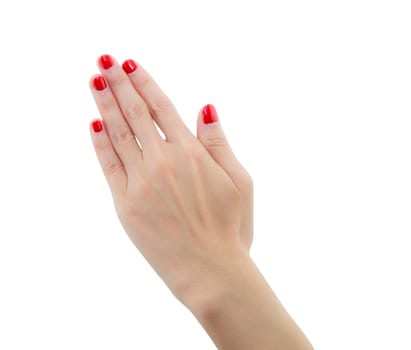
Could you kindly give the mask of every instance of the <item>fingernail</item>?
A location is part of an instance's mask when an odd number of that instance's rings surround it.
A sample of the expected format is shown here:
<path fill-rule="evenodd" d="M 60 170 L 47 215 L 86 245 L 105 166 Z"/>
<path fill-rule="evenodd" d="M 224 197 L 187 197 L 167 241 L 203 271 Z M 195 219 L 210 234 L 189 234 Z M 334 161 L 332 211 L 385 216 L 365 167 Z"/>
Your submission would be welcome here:
<path fill-rule="evenodd" d="M 93 78 L 93 84 L 96 90 L 100 91 L 105 89 L 107 86 L 106 80 L 105 80 L 104 76 L 100 75 L 97 76 Z"/>
<path fill-rule="evenodd" d="M 109 55 L 102 55 L 98 60 L 99 64 L 102 68 L 106 70 L 110 68 L 114 65 L 114 61 L 112 57 Z"/>
<path fill-rule="evenodd" d="M 101 121 L 102 120 L 94 120 L 92 123 L 92 127 L 94 132 L 98 133 L 102 131 L 103 129 L 103 125 Z"/>
<path fill-rule="evenodd" d="M 134 60 L 128 59 L 122 65 L 123 70 L 128 74 L 129 74 L 135 71 L 137 68 L 138 67 L 135 61 Z"/>
<path fill-rule="evenodd" d="M 203 115 L 203 122 L 206 124 L 208 124 L 216 122 L 219 120 L 218 117 L 215 107 L 211 104 L 209 104 L 205 106 L 202 111 Z"/>

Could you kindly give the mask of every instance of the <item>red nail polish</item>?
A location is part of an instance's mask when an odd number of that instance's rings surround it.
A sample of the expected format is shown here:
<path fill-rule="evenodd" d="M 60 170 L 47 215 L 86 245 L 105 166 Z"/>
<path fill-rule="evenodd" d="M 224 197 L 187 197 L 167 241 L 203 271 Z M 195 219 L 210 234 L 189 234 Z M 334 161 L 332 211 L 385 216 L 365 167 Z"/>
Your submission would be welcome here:
<path fill-rule="evenodd" d="M 129 74 L 135 71 L 138 67 L 135 61 L 130 59 L 127 59 L 122 65 L 123 70 L 128 74 Z"/>
<path fill-rule="evenodd" d="M 97 76 L 93 78 L 93 84 L 96 90 L 100 91 L 105 89 L 107 86 L 106 80 L 105 80 L 104 76 L 100 75 Z"/>
<path fill-rule="evenodd" d="M 205 106 L 202 111 L 203 116 L 203 120 L 205 124 L 208 124 L 216 122 L 219 120 L 218 117 L 215 107 L 211 104 L 209 104 Z"/>
<path fill-rule="evenodd" d="M 94 120 L 92 123 L 92 127 L 94 132 L 98 133 L 102 131 L 103 129 L 103 125 L 101 121 L 102 120 Z"/>
<path fill-rule="evenodd" d="M 114 64 L 114 62 L 113 58 L 109 55 L 101 55 L 99 59 L 99 64 L 102 68 L 107 70 L 107 69 L 111 68 Z"/>

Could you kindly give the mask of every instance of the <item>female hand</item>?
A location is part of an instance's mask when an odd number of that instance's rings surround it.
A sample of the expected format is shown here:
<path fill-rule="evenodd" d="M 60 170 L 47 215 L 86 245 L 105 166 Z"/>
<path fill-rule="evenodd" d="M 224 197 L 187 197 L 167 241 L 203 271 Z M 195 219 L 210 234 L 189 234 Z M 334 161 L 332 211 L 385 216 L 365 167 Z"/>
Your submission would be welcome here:
<path fill-rule="evenodd" d="M 312 346 L 281 304 L 249 255 L 253 234 L 252 205 L 253 187 L 251 178 L 232 153 L 221 127 L 214 107 L 208 104 L 198 113 L 197 138 L 192 135 L 180 118 L 174 106 L 143 68 L 129 59 L 120 67 L 111 56 L 103 55 L 98 61 L 102 74 L 94 77 L 89 83 L 103 120 L 96 120 L 91 123 L 91 135 L 98 159 L 111 190 L 116 210 L 123 227 L 136 246 L 177 298 L 190 310 L 210 336 L 219 350 L 267 349 L 312 350 Z M 165 135 L 165 141 L 157 130 L 155 123 Z"/>
<path fill-rule="evenodd" d="M 131 60 L 126 60 L 121 67 L 110 55 L 102 55 L 97 62 L 102 74 L 93 77 L 89 84 L 103 121 L 95 120 L 90 124 L 91 135 L 97 156 L 111 191 L 118 216 L 125 230 L 135 245 L 178 299 L 186 304 L 189 297 L 210 287 L 210 281 L 224 280 L 224 269 L 248 256 L 253 236 L 253 217 L 252 208 L 253 186 L 251 177 L 236 159 L 224 135 L 214 107 L 210 105 L 205 106 L 198 115 L 197 138 L 188 130 L 171 102 L 142 67 Z M 154 123 L 159 127 L 165 136 L 165 141 L 159 134 Z"/>

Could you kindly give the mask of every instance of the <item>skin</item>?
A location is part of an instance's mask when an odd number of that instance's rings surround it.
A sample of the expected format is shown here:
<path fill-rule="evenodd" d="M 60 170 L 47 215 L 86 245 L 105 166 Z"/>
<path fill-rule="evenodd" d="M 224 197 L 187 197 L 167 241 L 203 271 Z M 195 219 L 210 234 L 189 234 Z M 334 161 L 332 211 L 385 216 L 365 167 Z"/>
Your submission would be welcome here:
<path fill-rule="evenodd" d="M 103 121 L 104 129 L 96 134 L 90 126 L 91 138 L 100 164 L 111 191 L 117 215 L 131 240 L 179 301 L 188 307 L 220 350 L 262 349 L 312 349 L 310 343 L 280 303 L 249 255 L 253 237 L 253 180 L 233 154 L 219 121 L 205 125 L 200 110 L 197 125 L 197 137 L 192 134 L 181 119 L 172 103 L 141 65 L 132 74 L 126 74 L 117 62 L 108 70 L 99 67 L 109 86 L 103 90 L 97 91 L 90 80 L 90 87 Z M 165 139 L 158 133 L 155 124 L 162 130 Z"/>

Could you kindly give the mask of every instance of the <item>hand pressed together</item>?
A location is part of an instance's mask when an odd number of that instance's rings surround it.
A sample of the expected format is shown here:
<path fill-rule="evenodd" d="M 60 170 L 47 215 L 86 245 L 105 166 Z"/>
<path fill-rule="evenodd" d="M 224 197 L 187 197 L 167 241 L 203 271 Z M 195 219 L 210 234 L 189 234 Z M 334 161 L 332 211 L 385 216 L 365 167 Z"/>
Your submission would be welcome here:
<path fill-rule="evenodd" d="M 184 303 L 188 295 L 209 287 L 210 281 L 214 281 L 216 273 L 248 255 L 253 235 L 253 218 L 252 207 L 253 187 L 251 178 L 235 157 L 225 137 L 214 106 L 208 105 L 202 108 L 198 116 L 197 137 L 192 134 L 181 119 L 172 103 L 146 71 L 133 60 L 127 60 L 120 66 L 112 56 L 102 55 L 97 62 L 102 74 L 93 77 L 89 83 L 102 119 L 92 121 L 90 129 L 96 153 L 105 176 L 110 187 L 118 217 L 131 240 L 178 299 Z M 165 139 L 158 132 L 155 124 L 161 129 Z"/>
<path fill-rule="evenodd" d="M 253 237 L 253 180 L 235 157 L 225 137 L 214 106 L 208 104 L 200 110 L 197 123 L 197 138 L 188 130 L 171 102 L 145 70 L 133 60 L 127 60 L 120 66 L 110 55 L 102 55 L 97 62 L 102 74 L 94 76 L 89 83 L 102 119 L 92 121 L 90 125 L 91 136 L 99 162 L 110 187 L 118 217 L 132 241 L 173 293 L 195 316 L 220 350 L 278 349 L 291 350 L 313 350 L 312 346 L 281 304 L 249 255 Z"/>

